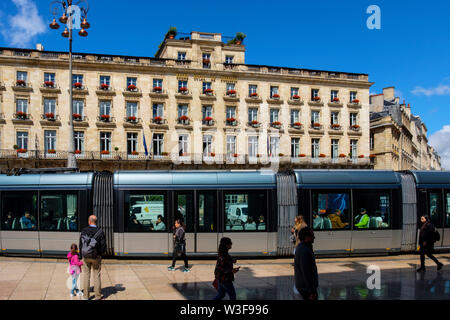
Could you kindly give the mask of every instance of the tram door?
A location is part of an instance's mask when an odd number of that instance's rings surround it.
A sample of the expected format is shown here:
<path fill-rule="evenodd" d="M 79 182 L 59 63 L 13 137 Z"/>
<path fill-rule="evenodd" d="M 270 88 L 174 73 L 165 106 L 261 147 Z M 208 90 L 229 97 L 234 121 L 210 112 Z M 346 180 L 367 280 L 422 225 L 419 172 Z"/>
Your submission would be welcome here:
<path fill-rule="evenodd" d="M 445 237 L 444 232 L 444 217 L 443 212 L 442 189 L 437 189 L 435 190 L 429 190 L 428 197 L 428 214 L 431 220 L 431 223 L 435 226 L 436 230 L 440 233 L 441 239 L 435 243 L 435 247 L 441 247 Z"/>
<path fill-rule="evenodd" d="M 186 249 L 188 253 L 203 253 L 210 252 L 212 253 L 217 251 L 217 191 L 199 190 L 197 191 L 179 191 L 175 193 L 175 205 L 174 220 L 181 217 L 186 225 Z"/>
<path fill-rule="evenodd" d="M 450 246 L 450 190 L 446 189 L 447 190 L 444 190 L 445 203 L 444 201 L 445 206 L 444 215 L 444 221 L 445 227 L 443 235 L 441 235 L 443 241 L 442 246 L 446 247 Z"/>

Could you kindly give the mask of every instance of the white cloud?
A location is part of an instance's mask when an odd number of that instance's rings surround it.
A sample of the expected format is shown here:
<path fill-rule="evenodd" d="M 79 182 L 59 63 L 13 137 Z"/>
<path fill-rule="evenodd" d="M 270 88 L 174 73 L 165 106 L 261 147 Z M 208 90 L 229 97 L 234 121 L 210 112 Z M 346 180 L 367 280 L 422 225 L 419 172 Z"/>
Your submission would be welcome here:
<path fill-rule="evenodd" d="M 34 37 L 45 32 L 47 28 L 42 17 L 39 14 L 37 6 L 33 0 L 11 0 L 16 6 L 18 10 L 17 14 L 8 16 L 7 21 L 7 25 L 3 24 L 1 32 L 4 38 L 8 41 L 11 46 L 15 46 L 24 47 L 30 44 Z"/>
<path fill-rule="evenodd" d="M 441 164 L 446 170 L 450 169 L 450 125 L 445 125 L 442 129 L 438 131 L 431 135 L 429 139 L 430 145 L 432 145 L 435 149 L 441 158 Z"/>
<path fill-rule="evenodd" d="M 412 91 L 413 94 L 418 95 L 432 96 L 437 95 L 450 95 L 450 85 L 442 85 L 442 84 L 434 88 L 430 88 L 428 89 L 418 86 L 413 90 Z"/>

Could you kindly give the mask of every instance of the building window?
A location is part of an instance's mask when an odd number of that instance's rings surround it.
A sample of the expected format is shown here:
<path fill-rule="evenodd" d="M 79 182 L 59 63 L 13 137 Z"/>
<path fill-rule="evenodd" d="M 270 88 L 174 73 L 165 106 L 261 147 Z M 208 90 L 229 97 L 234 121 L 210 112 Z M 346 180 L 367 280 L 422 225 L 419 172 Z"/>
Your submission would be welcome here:
<path fill-rule="evenodd" d="M 110 86 L 110 76 L 100 76 L 100 86 L 104 84 Z"/>
<path fill-rule="evenodd" d="M 178 52 L 178 60 L 184 60 L 182 61 L 186 60 L 186 52 Z"/>
<path fill-rule="evenodd" d="M 339 140 L 337 139 L 332 139 L 331 142 L 331 158 L 333 159 L 337 159 L 339 155 Z"/>
<path fill-rule="evenodd" d="M 279 141 L 279 137 L 270 137 L 270 149 L 269 147 L 270 152 L 269 156 L 273 157 L 277 157 L 279 153 L 279 147 L 280 149 Z"/>
<path fill-rule="evenodd" d="M 265 191 L 239 191 L 234 193 L 228 192 L 224 192 L 225 204 L 225 228 L 227 232 L 237 232 L 241 231 L 250 232 L 267 232 L 267 225 L 266 221 L 267 217 L 267 195 Z"/>
<path fill-rule="evenodd" d="M 226 86 L 226 90 L 227 92 L 233 90 L 235 90 L 235 84 L 233 83 L 227 83 Z"/>
<path fill-rule="evenodd" d="M 228 54 L 225 58 L 225 63 L 228 64 L 233 64 L 233 62 L 234 56 L 229 56 Z"/>
<path fill-rule="evenodd" d="M 72 78 L 72 84 L 78 83 L 83 84 L 83 75 L 74 74 Z"/>
<path fill-rule="evenodd" d="M 277 122 L 279 121 L 279 110 L 277 109 L 270 109 L 270 123 Z"/>
<path fill-rule="evenodd" d="M 350 126 L 358 125 L 357 124 L 357 118 L 358 114 L 356 113 L 350 113 Z"/>
<path fill-rule="evenodd" d="M 20 80 L 25 82 L 26 85 L 27 81 L 27 72 L 18 71 L 17 74 L 17 80 Z"/>
<path fill-rule="evenodd" d="M 374 148 L 374 134 L 372 133 L 370 133 L 370 150 L 373 150 Z"/>
<path fill-rule="evenodd" d="M 23 149 L 28 150 L 28 132 L 17 132 L 17 143 L 18 149 Z"/>
<path fill-rule="evenodd" d="M 137 152 L 138 136 L 138 134 L 136 133 L 127 133 L 127 154 L 130 155 L 134 153 L 132 152 Z"/>
<path fill-rule="evenodd" d="M 178 89 L 180 92 L 182 88 L 188 89 L 187 88 L 188 83 L 187 80 L 179 80 L 178 83 Z"/>
<path fill-rule="evenodd" d="M 50 113 L 52 113 L 54 116 L 56 113 L 56 100 L 54 99 L 44 99 L 44 115 Z"/>
<path fill-rule="evenodd" d="M 349 229 L 350 211 L 349 193 L 345 191 L 341 191 L 341 193 L 329 193 L 325 191 L 320 191 L 312 190 L 312 198 L 313 226 L 314 230 Z M 331 214 L 335 217 L 330 220 Z"/>
<path fill-rule="evenodd" d="M 202 117 L 204 123 L 205 121 L 205 119 L 208 118 L 212 118 L 212 106 L 203 106 L 202 109 Z"/>
<path fill-rule="evenodd" d="M 138 103 L 136 102 L 127 102 L 126 109 L 126 114 L 127 118 L 130 117 L 137 117 L 138 111 Z"/>
<path fill-rule="evenodd" d="M 205 93 L 207 89 L 211 89 L 211 82 L 203 82 L 203 87 L 202 85 L 203 91 L 201 92 Z"/>
<path fill-rule="evenodd" d="M 51 150 L 56 150 L 56 131 L 52 130 L 45 130 L 44 133 L 44 144 L 45 152 L 48 153 L 50 149 Z"/>
<path fill-rule="evenodd" d="M 357 154 L 358 150 L 357 147 L 358 140 L 350 140 L 350 154 L 352 159 L 356 159 L 358 155 Z"/>
<path fill-rule="evenodd" d="M 226 119 L 228 119 L 232 118 L 236 119 L 236 107 L 232 106 L 227 106 L 226 109 Z"/>
<path fill-rule="evenodd" d="M 111 102 L 109 101 L 100 101 L 100 116 L 105 115 L 111 115 Z"/>
<path fill-rule="evenodd" d="M 226 141 L 226 146 L 227 158 L 231 158 L 235 153 L 236 155 L 236 136 L 227 136 Z"/>
<path fill-rule="evenodd" d="M 161 117 L 159 118 L 163 119 L 163 112 L 164 108 L 163 104 L 159 103 L 154 103 L 153 106 L 153 119 L 157 117 Z"/>
<path fill-rule="evenodd" d="M 153 134 L 153 152 L 154 156 L 161 156 L 164 151 L 164 135 L 162 134 Z"/>
<path fill-rule="evenodd" d="M 258 153 L 258 136 L 249 136 L 248 139 L 248 151 L 249 157 L 256 157 L 256 156 Z"/>
<path fill-rule="evenodd" d="M 256 108 L 249 108 L 248 111 L 248 120 L 250 124 L 253 121 L 257 121 L 258 119 L 258 109 Z"/>
<path fill-rule="evenodd" d="M 204 135 L 203 138 L 203 156 L 208 157 L 212 152 L 212 136 L 208 135 Z"/>
<path fill-rule="evenodd" d="M 28 100 L 24 99 L 17 99 L 16 102 L 16 111 L 17 113 L 20 112 L 28 113 Z"/>
<path fill-rule="evenodd" d="M 270 89 L 270 98 L 274 98 L 274 95 L 279 95 L 279 91 L 278 93 L 279 87 L 277 86 L 271 86 Z"/>
<path fill-rule="evenodd" d="M 55 73 L 44 73 L 44 83 L 47 82 L 51 82 L 55 83 Z"/>
<path fill-rule="evenodd" d="M 157 88 L 158 87 L 162 89 L 163 87 L 163 80 L 161 79 L 153 79 L 153 88 Z M 187 88 L 187 84 L 186 82 L 186 86 Z"/>
<path fill-rule="evenodd" d="M 100 132 L 100 151 L 106 151 L 111 152 L 111 133 L 109 132 Z"/>
<path fill-rule="evenodd" d="M 299 156 L 300 152 L 300 138 L 291 138 L 291 157 L 293 158 L 297 158 Z"/>
<path fill-rule="evenodd" d="M 335 125 L 339 124 L 339 112 L 331 112 L 331 125 Z"/>
<path fill-rule="evenodd" d="M 336 98 L 338 98 L 338 91 L 336 90 L 331 90 L 331 101 L 332 101 Z"/>
<path fill-rule="evenodd" d="M 124 214 L 125 222 L 124 227 L 126 232 L 136 233 L 141 232 L 166 232 L 168 224 L 167 217 L 167 207 L 165 204 L 165 193 L 158 191 L 124 191 Z"/>
<path fill-rule="evenodd" d="M 320 123 L 320 111 L 311 111 L 311 124 L 314 125 L 314 123 Z"/>
<path fill-rule="evenodd" d="M 79 150 L 82 154 L 84 151 L 84 132 L 74 132 L 75 146 L 75 150 Z"/>
<path fill-rule="evenodd" d="M 84 101 L 82 100 L 73 100 L 73 112 L 74 114 L 78 114 L 82 116 L 84 115 Z"/>
<path fill-rule="evenodd" d="M 350 102 L 352 102 L 357 99 L 357 92 L 355 91 L 350 91 Z"/>
<path fill-rule="evenodd" d="M 127 87 L 131 86 L 132 85 L 133 85 L 137 87 L 137 78 L 135 77 L 127 77 Z"/>
<path fill-rule="evenodd" d="M 183 116 L 188 116 L 188 106 L 186 105 L 179 105 L 178 108 L 178 118 L 182 117 Z"/>
<path fill-rule="evenodd" d="M 314 101 L 316 97 L 319 97 L 319 89 L 311 89 L 311 100 Z"/>
<path fill-rule="evenodd" d="M 311 152 L 312 158 L 318 158 L 320 154 L 320 139 L 312 139 L 311 142 Z"/>
<path fill-rule="evenodd" d="M 255 94 L 257 94 L 257 85 L 249 85 L 249 97 L 250 97 Z"/>
<path fill-rule="evenodd" d="M 298 110 L 291 110 L 291 124 L 297 123 L 300 122 L 300 111 Z"/>
<path fill-rule="evenodd" d="M 210 69 L 211 67 L 211 54 L 207 53 L 203 53 L 202 56 L 203 68 L 206 69 Z"/>
<path fill-rule="evenodd" d="M 179 156 L 184 156 L 188 154 L 189 147 L 188 144 L 188 135 L 180 135 L 179 138 Z"/>
<path fill-rule="evenodd" d="M 291 96 L 290 94 L 291 99 L 295 96 L 299 96 L 299 88 L 295 87 L 292 87 L 291 90 Z"/>

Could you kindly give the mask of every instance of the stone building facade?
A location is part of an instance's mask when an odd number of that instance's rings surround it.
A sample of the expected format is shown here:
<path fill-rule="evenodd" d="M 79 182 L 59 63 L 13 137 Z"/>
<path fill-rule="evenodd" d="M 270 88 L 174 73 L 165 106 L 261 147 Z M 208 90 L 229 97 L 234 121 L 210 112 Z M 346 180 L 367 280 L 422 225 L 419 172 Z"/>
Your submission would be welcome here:
<path fill-rule="evenodd" d="M 440 157 L 428 143 L 426 126 L 421 120 L 419 116 L 414 116 L 411 112 L 410 104 L 400 103 L 398 97 L 395 97 L 395 87 L 383 88 L 383 93 L 370 96 L 370 153 L 376 156 L 374 169 L 398 170 L 442 170 L 440 162 Z"/>
<path fill-rule="evenodd" d="M 335 72 L 245 64 L 245 46 L 223 43 L 221 34 L 194 32 L 185 37 L 165 38 L 154 58 L 93 54 L 74 54 L 74 77 L 69 82 L 68 53 L 24 49 L 0 48 L 0 166 L 3 171 L 15 167 L 52 167 L 65 165 L 69 135 L 70 111 L 73 116 L 78 163 L 82 170 L 150 169 L 201 168 L 208 169 L 278 167 L 291 168 L 372 168 L 374 160 L 369 157 L 369 89 L 372 85 L 367 74 Z M 74 103 L 71 112 L 69 106 L 69 86 L 73 86 Z"/>

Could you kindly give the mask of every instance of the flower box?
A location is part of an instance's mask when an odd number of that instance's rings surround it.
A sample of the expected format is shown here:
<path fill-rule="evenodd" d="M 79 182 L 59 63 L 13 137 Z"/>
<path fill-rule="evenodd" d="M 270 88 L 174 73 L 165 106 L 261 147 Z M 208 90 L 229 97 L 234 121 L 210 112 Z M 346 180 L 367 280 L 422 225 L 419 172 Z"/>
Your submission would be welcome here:
<path fill-rule="evenodd" d="M 110 119 L 110 115 L 101 115 L 101 120 L 104 121 L 109 121 Z"/>
<path fill-rule="evenodd" d="M 168 156 L 168 153 L 166 152 L 162 152 L 161 155 L 164 156 Z"/>
<path fill-rule="evenodd" d="M 303 125 L 299 122 L 295 122 L 294 124 L 293 122 L 293 127 L 298 128 L 299 128 Z"/>
<path fill-rule="evenodd" d="M 313 98 L 313 101 L 320 101 L 321 98 L 318 96 L 317 96 Z"/>
<path fill-rule="evenodd" d="M 81 154 L 81 150 L 76 150 L 75 149 L 74 154 Z"/>
<path fill-rule="evenodd" d="M 340 101 L 338 97 L 334 97 L 332 100 L 332 102 L 339 102 Z"/>
<path fill-rule="evenodd" d="M 187 93 L 188 89 L 185 87 L 181 87 L 179 90 L 180 93 Z"/>
<path fill-rule="evenodd" d="M 211 95 L 212 95 L 213 91 L 214 90 L 209 88 L 204 90 L 204 94 Z"/>
<path fill-rule="evenodd" d="M 216 154 L 212 152 L 213 153 L 208 154 L 212 157 L 215 157 L 216 155 Z"/>
<path fill-rule="evenodd" d="M 132 151 L 132 153 L 130 154 L 137 156 L 135 155 L 139 155 L 140 154 L 136 151 Z"/>
<path fill-rule="evenodd" d="M 319 158 L 324 158 L 327 156 L 324 154 L 319 154 Z"/>
<path fill-rule="evenodd" d="M 136 122 L 137 119 L 136 116 L 129 116 L 128 119 L 129 122 Z"/>
<path fill-rule="evenodd" d="M 258 97 L 258 93 L 254 92 L 250 94 L 250 97 L 257 98 Z"/>
<path fill-rule="evenodd" d="M 359 103 L 359 100 L 358 99 L 354 99 L 353 101 L 352 99 L 352 103 L 357 104 Z"/>
<path fill-rule="evenodd" d="M 303 158 L 307 156 L 304 154 L 299 154 L 298 156 Z"/>
<path fill-rule="evenodd" d="M 81 120 L 82 118 L 81 114 L 73 114 L 72 116 L 74 120 Z"/>
<path fill-rule="evenodd" d="M 352 125 L 351 128 L 354 129 L 358 129 L 361 127 L 358 125 Z"/>
<path fill-rule="evenodd" d="M 284 157 L 284 154 L 283 153 L 279 153 L 278 156 L 280 157 Z"/>
<path fill-rule="evenodd" d="M 180 117 L 179 120 L 184 121 L 189 120 L 189 117 L 188 117 L 184 115 Z"/>
<path fill-rule="evenodd" d="M 314 123 L 313 126 L 315 128 L 320 128 L 321 126 L 321 124 L 319 123 Z"/>
<path fill-rule="evenodd" d="M 162 92 L 162 87 L 157 86 L 156 85 L 153 89 L 154 92 L 158 93 Z M 181 87 L 180 90 L 181 92 Z"/>
<path fill-rule="evenodd" d="M 228 90 L 227 93 L 228 96 L 235 96 L 236 94 L 236 90 Z"/>
<path fill-rule="evenodd" d="M 73 86 L 78 89 L 81 89 L 82 87 L 82 83 L 77 82 L 76 84 L 75 82 Z"/>
<path fill-rule="evenodd" d="M 256 120 L 252 120 L 250 124 L 255 127 L 259 126 L 259 122 Z"/>
<path fill-rule="evenodd" d="M 376 155 L 375 154 L 371 154 L 370 153 L 369 158 L 372 159 L 376 158 Z"/>
<path fill-rule="evenodd" d="M 279 99 L 280 97 L 280 95 L 278 94 L 273 94 L 272 97 L 272 99 Z"/>
<path fill-rule="evenodd" d="M 364 155 L 359 155 L 358 158 L 362 158 L 360 159 L 364 158 Z"/>
<path fill-rule="evenodd" d="M 52 113 L 46 113 L 45 116 L 47 119 L 54 119 L 55 117 L 56 116 Z"/>
<path fill-rule="evenodd" d="M 281 122 L 277 121 L 273 122 L 272 121 L 272 126 L 275 127 L 280 127 L 281 126 Z"/>
<path fill-rule="evenodd" d="M 156 123 L 161 123 L 162 121 L 162 117 L 157 116 L 153 118 L 153 121 Z"/>
<path fill-rule="evenodd" d="M 111 153 L 107 150 L 103 150 L 102 152 L 101 150 L 101 155 L 108 155 Z"/>
<path fill-rule="evenodd" d="M 338 124 L 332 124 L 332 128 L 335 129 L 339 129 L 342 127 Z"/>
<path fill-rule="evenodd" d="M 294 100 L 300 100 L 300 96 L 298 95 L 293 95 L 292 98 Z"/>
<path fill-rule="evenodd" d="M 236 158 L 238 157 L 238 154 L 236 153 L 232 155 L 235 159 Z"/>
<path fill-rule="evenodd" d="M 109 89 L 109 85 L 107 84 L 101 84 L 101 89 L 104 90 L 108 90 Z"/>
<path fill-rule="evenodd" d="M 46 152 L 49 154 L 56 154 L 56 150 L 52 149 L 50 149 Z"/>
<path fill-rule="evenodd" d="M 341 154 L 340 153 L 339 158 L 346 158 L 346 155 L 345 154 Z"/>
<path fill-rule="evenodd" d="M 23 154 L 21 153 L 27 153 L 28 150 L 23 148 L 19 149 L 17 149 L 17 153 Z"/>
<path fill-rule="evenodd" d="M 234 122 L 237 120 L 235 118 L 231 117 L 232 118 L 228 118 L 225 120 L 229 123 Z"/>
<path fill-rule="evenodd" d="M 27 115 L 27 113 L 25 112 L 18 111 L 16 115 L 17 115 L 17 118 L 24 119 L 26 119 Z"/>
<path fill-rule="evenodd" d="M 45 81 L 44 84 L 46 87 L 54 87 L 54 82 L 52 81 Z"/>
<path fill-rule="evenodd" d="M 26 86 L 26 84 L 25 80 L 17 80 L 16 83 L 18 86 Z"/>
<path fill-rule="evenodd" d="M 203 63 L 206 64 L 210 64 L 211 60 L 210 62 L 210 59 L 203 59 Z"/>
<path fill-rule="evenodd" d="M 134 85 L 132 84 L 127 87 L 128 91 L 136 91 L 137 87 Z"/>

